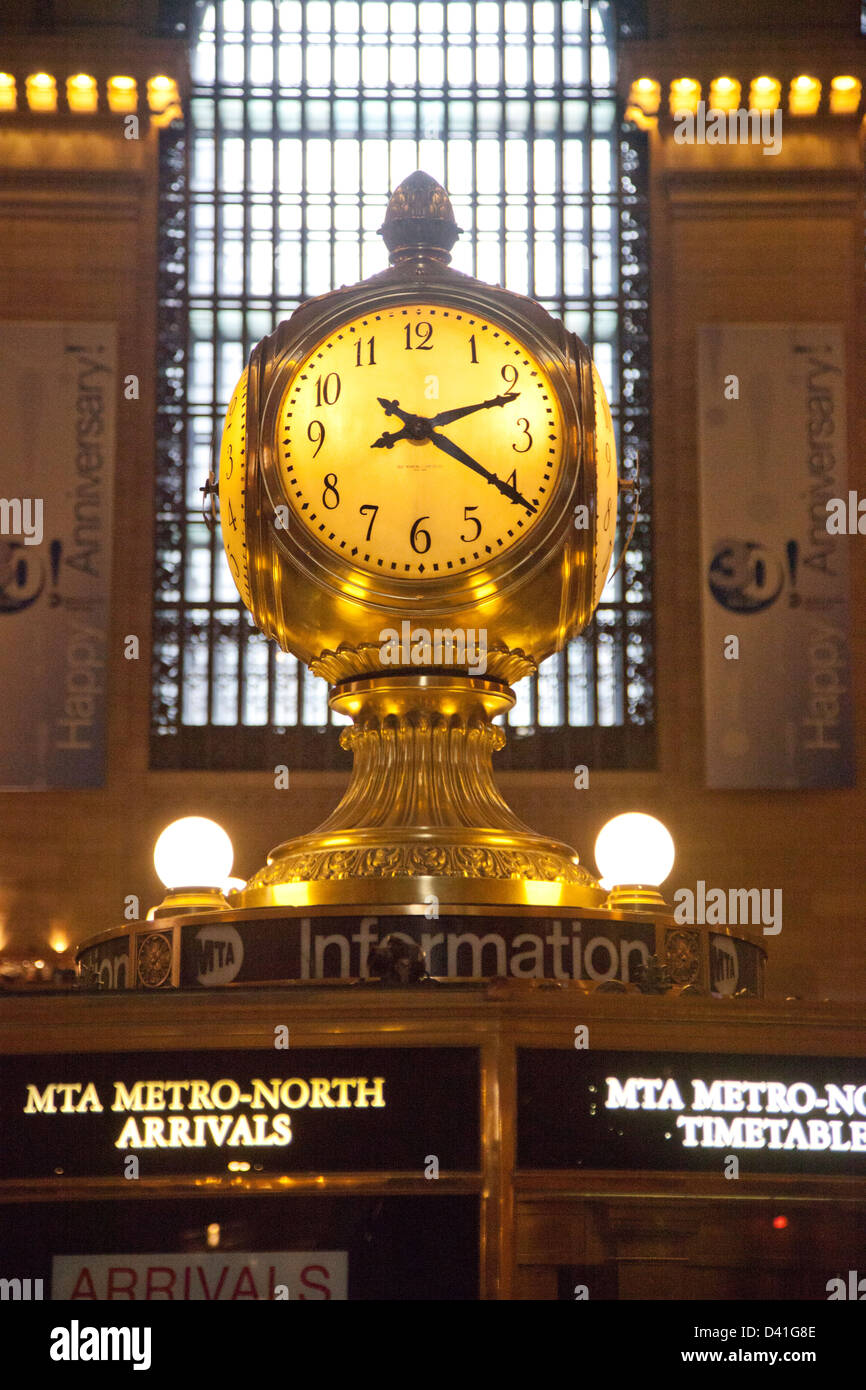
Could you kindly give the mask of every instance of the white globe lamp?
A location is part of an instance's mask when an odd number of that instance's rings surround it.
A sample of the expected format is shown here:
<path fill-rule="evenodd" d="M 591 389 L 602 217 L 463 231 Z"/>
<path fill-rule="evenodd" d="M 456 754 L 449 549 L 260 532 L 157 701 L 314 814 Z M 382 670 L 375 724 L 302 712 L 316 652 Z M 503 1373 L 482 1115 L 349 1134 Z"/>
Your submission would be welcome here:
<path fill-rule="evenodd" d="M 187 911 L 198 911 L 208 908 L 223 909 L 229 905 L 222 891 L 231 872 L 233 860 L 233 846 L 225 830 L 216 822 L 205 817 L 191 816 L 175 820 L 162 831 L 154 847 L 154 865 L 157 875 L 168 891 L 164 900 L 153 912 L 154 917 Z"/>
<path fill-rule="evenodd" d="M 595 856 L 603 884 L 609 891 L 606 907 L 626 911 L 665 912 L 670 908 L 659 891 L 659 885 L 670 875 L 675 859 L 674 842 L 667 828 L 655 817 L 642 813 L 632 812 L 618 815 L 606 823 L 596 839 Z"/>

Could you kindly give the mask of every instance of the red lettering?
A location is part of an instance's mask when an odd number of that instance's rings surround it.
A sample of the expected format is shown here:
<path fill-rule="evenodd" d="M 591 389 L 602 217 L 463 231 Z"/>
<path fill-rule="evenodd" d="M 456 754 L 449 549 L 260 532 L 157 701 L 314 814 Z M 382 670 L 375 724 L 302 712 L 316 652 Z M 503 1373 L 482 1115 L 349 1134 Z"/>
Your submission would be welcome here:
<path fill-rule="evenodd" d="M 312 1289 L 320 1290 L 324 1300 L 330 1300 L 332 1295 L 329 1287 L 325 1284 L 318 1284 L 307 1279 L 307 1274 L 312 1271 L 319 1271 L 326 1281 L 330 1278 L 329 1271 L 323 1266 L 311 1265 L 313 1266 L 306 1266 L 301 1272 L 300 1281 L 303 1286 Z M 306 1295 L 302 1293 L 298 1295 L 301 1300 L 306 1299 Z"/>
<path fill-rule="evenodd" d="M 82 1267 L 74 1288 L 70 1295 L 70 1300 L 90 1298 L 96 1300 L 97 1296 L 88 1267 Z M 84 1292 L 82 1285 L 86 1278 L 87 1289 Z"/>
<path fill-rule="evenodd" d="M 230 1299 L 234 1300 L 243 1297 L 250 1297 L 256 1299 L 259 1297 L 251 1271 L 248 1266 L 243 1266 Z M 241 1282 L 246 1279 L 248 1287 L 241 1292 Z"/>
<path fill-rule="evenodd" d="M 133 1300 L 135 1296 L 133 1292 L 137 1281 L 137 1275 L 134 1269 L 127 1267 L 110 1267 L 108 1273 L 106 1296 L 106 1300 L 110 1301 L 117 1297 L 124 1297 Z M 124 1285 L 116 1281 L 115 1276 L 124 1274 L 130 1276 Z"/>
<path fill-rule="evenodd" d="M 145 1300 L 151 1300 L 154 1296 L 163 1295 L 170 1300 L 174 1299 L 173 1289 L 176 1276 L 175 1271 L 168 1267 L 148 1266 L 147 1271 Z M 160 1274 L 167 1276 L 167 1282 L 160 1285 L 155 1282 L 155 1276 Z"/>
<path fill-rule="evenodd" d="M 209 1290 L 202 1267 L 196 1266 L 205 1295 L 205 1300 L 218 1300 L 228 1271 L 228 1266 L 224 1266 L 219 1281 L 213 1294 Z"/>

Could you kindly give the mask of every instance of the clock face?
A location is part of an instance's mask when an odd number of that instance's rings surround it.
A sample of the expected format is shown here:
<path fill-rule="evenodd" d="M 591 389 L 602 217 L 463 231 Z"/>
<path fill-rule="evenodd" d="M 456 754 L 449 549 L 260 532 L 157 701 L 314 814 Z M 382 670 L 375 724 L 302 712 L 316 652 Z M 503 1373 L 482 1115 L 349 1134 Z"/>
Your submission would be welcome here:
<path fill-rule="evenodd" d="M 383 308 L 342 324 L 318 344 L 293 374 L 280 406 L 275 452 L 293 527 L 301 527 L 337 556 L 372 574 L 427 580 L 483 568 L 509 551 L 534 529 L 551 501 L 563 463 L 563 424 L 556 393 L 540 361 L 511 332 L 481 316 L 448 306 L 414 303 Z"/>
<path fill-rule="evenodd" d="M 618 485 L 615 436 L 609 405 L 597 369 L 593 363 L 592 372 L 595 413 L 595 442 L 597 481 L 597 528 L 593 592 L 594 606 L 598 604 L 605 585 L 612 556 L 617 517 Z"/>
<path fill-rule="evenodd" d="M 248 554 L 245 539 L 246 427 L 248 372 L 246 368 L 231 398 L 224 425 L 220 454 L 220 517 L 224 546 L 233 578 L 246 605 L 251 606 Z"/>

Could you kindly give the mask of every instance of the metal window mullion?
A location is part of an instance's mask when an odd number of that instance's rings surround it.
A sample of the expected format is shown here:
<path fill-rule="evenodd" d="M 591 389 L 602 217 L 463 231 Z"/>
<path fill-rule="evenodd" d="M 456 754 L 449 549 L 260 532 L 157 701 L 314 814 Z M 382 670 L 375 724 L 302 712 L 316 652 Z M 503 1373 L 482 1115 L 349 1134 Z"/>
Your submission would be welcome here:
<path fill-rule="evenodd" d="M 443 164 L 447 188 L 450 182 L 450 121 L 449 117 L 450 93 L 450 82 L 448 72 L 448 16 L 447 3 L 443 5 L 443 31 L 444 53 L 441 96 L 442 118 Z"/>
<path fill-rule="evenodd" d="M 332 289 L 336 287 L 336 160 L 335 147 L 336 135 L 335 106 L 337 87 L 335 72 L 336 64 L 335 0 L 330 0 L 329 53 L 330 57 L 329 102 L 329 135 L 331 166 L 331 174 L 328 203 L 330 216 L 329 246 L 330 284 Z"/>
<path fill-rule="evenodd" d="M 219 95 L 222 89 L 221 59 L 223 48 L 223 30 L 221 6 L 217 3 L 214 7 L 215 16 L 214 37 L 215 52 L 214 57 L 215 86 L 214 101 L 214 230 L 213 263 L 213 295 L 211 303 L 213 341 L 211 400 L 210 404 L 212 448 L 217 416 L 219 339 L 217 306 L 220 298 L 220 265 L 221 227 L 223 212 L 221 196 L 222 115 Z M 216 561 L 215 534 L 211 534 L 209 541 L 210 574 L 209 581 L 207 660 L 207 697 L 206 720 L 208 727 L 213 724 L 214 668 L 215 662 L 215 585 Z"/>
<path fill-rule="evenodd" d="M 480 151 L 480 142 L 478 130 L 478 86 L 475 59 L 477 52 L 477 38 L 476 11 L 473 3 L 471 8 L 470 29 L 470 45 L 473 58 L 470 75 L 470 95 L 472 114 L 473 171 L 471 195 L 470 194 L 474 231 L 473 262 L 473 275 L 477 278 L 478 274 L 479 252 L 481 237 L 481 230 L 479 226 L 479 198 L 477 182 L 477 170 Z"/>
<path fill-rule="evenodd" d="M 244 164 L 242 198 L 243 216 L 242 245 L 241 295 L 240 310 L 244 345 L 246 340 L 249 309 L 249 296 L 248 287 L 251 253 L 250 180 L 250 147 L 249 104 L 252 84 L 250 71 L 252 45 L 250 8 L 244 6 L 244 77 L 242 103 L 242 122 L 244 149 Z M 237 618 L 237 638 L 238 660 L 236 683 L 237 724 L 243 726 L 243 701 L 246 667 L 246 649 L 244 629 L 241 619 L 244 605 L 240 604 L 236 606 Z"/>
<path fill-rule="evenodd" d="M 307 211 L 308 200 L 307 181 L 308 104 L 309 90 L 307 79 L 307 53 L 306 4 L 301 4 L 300 46 L 302 56 L 299 97 L 301 114 L 301 128 L 299 133 L 301 142 L 301 211 L 299 245 L 301 264 L 300 289 L 300 303 L 310 297 L 307 290 L 307 262 L 306 249 L 308 240 Z"/>
<path fill-rule="evenodd" d="M 528 120 L 526 140 L 527 146 L 527 231 L 529 254 L 528 276 L 528 292 L 531 297 L 536 297 L 536 257 L 535 250 L 536 216 L 534 149 L 536 135 L 535 116 L 536 91 L 533 64 L 533 69 L 528 76 L 530 84 L 527 90 Z M 533 60 L 535 52 L 534 27 L 532 31 L 533 39 L 531 52 Z"/>
<path fill-rule="evenodd" d="M 389 4 L 386 34 L 386 41 L 388 57 L 386 79 L 386 138 L 388 157 L 388 176 L 390 181 L 391 174 L 393 127 L 392 105 L 394 97 L 391 76 L 392 40 L 390 4 Z"/>
<path fill-rule="evenodd" d="M 415 106 L 414 117 L 415 143 L 416 147 L 415 160 L 416 167 L 420 167 L 421 112 L 420 47 L 419 11 L 417 4 L 415 10 L 415 23 L 413 32 L 414 54 L 416 75 L 414 86 L 414 102 Z"/>
<path fill-rule="evenodd" d="M 565 266 L 565 189 L 563 148 L 564 130 L 563 102 L 565 87 L 563 55 L 563 36 L 561 7 L 557 5 L 554 10 L 554 31 L 555 47 L 559 54 L 559 94 L 557 102 L 557 130 L 555 162 L 556 178 L 556 214 L 557 218 L 556 249 L 558 311 L 561 317 L 565 316 L 567 297 Z"/>
<path fill-rule="evenodd" d="M 279 271 L 281 249 L 280 221 L 281 195 L 279 155 L 281 130 L 278 113 L 281 89 L 280 70 L 280 54 L 281 40 L 278 20 L 279 10 L 278 4 L 274 3 L 272 9 L 272 46 L 274 58 L 271 87 L 271 122 L 273 190 L 272 205 L 272 281 L 270 301 L 271 321 L 277 323 L 280 290 Z M 276 723 L 277 668 L 276 662 L 277 648 L 275 641 L 266 639 L 267 661 L 267 729 L 272 730 Z M 248 328 L 245 314 L 244 323 L 244 352 L 247 356 Z"/>
<path fill-rule="evenodd" d="M 500 103 L 499 138 L 500 191 L 499 203 L 500 219 L 500 283 L 504 286 L 506 282 L 507 248 L 506 208 L 507 201 L 505 141 L 505 92 L 506 88 L 505 77 L 505 25 L 504 6 L 500 5 L 498 38 L 499 42 L 500 79 L 498 99 Z"/>
<path fill-rule="evenodd" d="M 590 13 L 588 5 L 583 13 L 583 39 L 587 92 L 587 125 L 583 143 L 583 182 L 585 190 L 586 225 L 588 261 L 587 268 L 587 288 L 589 319 L 588 346 L 593 359 L 595 355 L 595 290 L 594 267 L 594 193 L 592 177 L 592 142 L 594 130 L 594 94 L 592 86 L 591 33 Z M 592 723 L 597 726 L 599 715 L 599 632 L 597 620 L 593 625 L 591 649 L 592 701 Z"/>
<path fill-rule="evenodd" d="M 189 293 L 192 251 L 191 224 L 191 184 L 193 124 L 190 112 L 184 142 L 184 176 L 185 232 L 183 306 L 184 324 L 184 397 L 182 405 L 181 456 L 182 478 L 180 540 L 180 562 L 178 614 L 178 694 L 176 724 L 178 729 L 183 726 L 186 614 L 186 585 L 188 546 L 187 508 L 190 428 L 189 404 L 190 344 L 191 339 Z"/>

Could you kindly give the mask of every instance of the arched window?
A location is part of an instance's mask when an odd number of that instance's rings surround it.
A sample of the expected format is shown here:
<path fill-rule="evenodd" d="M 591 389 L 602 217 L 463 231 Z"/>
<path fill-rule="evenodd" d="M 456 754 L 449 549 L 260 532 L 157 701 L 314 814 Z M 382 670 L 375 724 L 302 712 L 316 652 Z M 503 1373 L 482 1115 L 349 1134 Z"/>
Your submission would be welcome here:
<path fill-rule="evenodd" d="M 648 495 L 648 319 L 644 135 L 623 124 L 615 90 L 617 31 L 633 8 L 600 0 L 393 0 L 221 0 L 189 9 L 192 91 L 186 123 L 161 135 L 159 403 L 152 763 L 157 767 L 264 767 L 289 758 L 298 768 L 342 765 L 336 717 L 328 710 L 326 685 L 257 634 L 235 592 L 219 541 L 201 521 L 201 487 L 213 462 L 227 402 L 252 346 L 305 299 L 385 268 L 388 256 L 377 232 L 392 188 L 420 167 L 445 184 L 464 234 L 454 250 L 455 267 L 538 300 L 589 344 L 605 383 L 618 433 L 621 472 L 631 472 L 640 452 L 642 509 L 627 562 L 608 586 L 591 629 L 518 686 L 508 750 L 499 767 L 649 767 L 654 757 Z"/>

